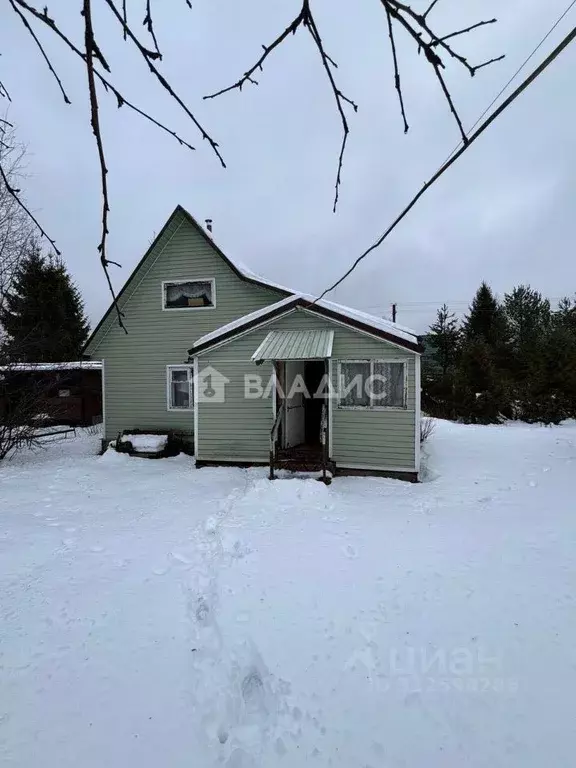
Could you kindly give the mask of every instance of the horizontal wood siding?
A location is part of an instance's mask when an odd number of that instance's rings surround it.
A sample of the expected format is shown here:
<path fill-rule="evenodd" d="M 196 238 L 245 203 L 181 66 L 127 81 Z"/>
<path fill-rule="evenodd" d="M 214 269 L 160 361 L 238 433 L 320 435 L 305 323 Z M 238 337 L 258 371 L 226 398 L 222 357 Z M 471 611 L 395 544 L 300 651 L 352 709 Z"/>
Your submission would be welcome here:
<path fill-rule="evenodd" d="M 408 380 L 407 389 L 407 410 L 341 410 L 333 403 L 332 436 L 332 459 L 340 466 L 362 466 L 386 469 L 415 470 L 415 353 L 374 338 L 297 308 L 288 315 L 247 333 L 218 348 L 199 354 L 200 369 L 211 365 L 232 381 L 226 387 L 226 399 L 224 403 L 199 404 L 199 459 L 208 461 L 230 459 L 268 461 L 269 436 L 272 425 L 272 404 L 270 399 L 245 400 L 243 388 L 244 374 L 260 374 L 267 382 L 272 370 L 271 364 L 256 366 L 251 360 L 252 355 L 270 330 L 334 329 L 333 350 L 333 387 L 337 386 L 338 360 L 355 359 L 391 359 L 407 361 Z"/>
<path fill-rule="evenodd" d="M 199 375 L 206 366 L 212 365 L 231 381 L 225 386 L 225 403 L 199 403 L 198 422 L 198 438 L 195 457 L 199 460 L 219 461 L 232 460 L 242 462 L 267 461 L 269 456 L 269 438 L 272 425 L 272 397 L 246 400 L 244 396 L 244 374 L 258 373 L 267 377 L 271 375 L 272 364 L 266 363 L 258 367 L 248 359 L 242 362 L 219 360 L 216 365 L 211 361 L 200 359 L 199 364 Z"/>
<path fill-rule="evenodd" d="M 106 412 L 106 439 L 113 439 L 119 431 L 132 428 L 177 430 L 192 436 L 194 431 L 193 411 L 167 411 L 166 365 L 186 364 L 189 349 L 197 338 L 241 316 L 279 300 L 284 294 L 243 281 L 230 268 L 200 233 L 196 231 L 183 214 L 176 212 L 153 251 L 135 275 L 121 300 L 128 336 L 119 328 L 113 315 L 103 324 L 87 350 L 92 357 L 105 360 L 106 376 L 105 408 Z M 214 278 L 216 282 L 216 308 L 210 309 L 175 311 L 162 311 L 162 281 Z"/>

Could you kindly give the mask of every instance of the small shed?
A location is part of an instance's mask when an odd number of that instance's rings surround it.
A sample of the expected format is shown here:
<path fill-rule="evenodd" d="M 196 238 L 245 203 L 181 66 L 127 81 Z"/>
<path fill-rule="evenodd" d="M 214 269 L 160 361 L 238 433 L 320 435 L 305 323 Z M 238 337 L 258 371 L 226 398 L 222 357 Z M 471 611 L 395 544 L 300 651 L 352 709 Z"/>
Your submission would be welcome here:
<path fill-rule="evenodd" d="M 334 473 L 371 473 L 417 481 L 420 463 L 420 346 L 415 333 L 385 320 L 326 301 L 318 301 L 304 295 L 295 295 L 252 313 L 197 340 L 189 353 L 194 365 L 194 405 L 196 464 L 270 464 L 271 477 L 277 467 L 314 470 L 327 467 Z"/>
<path fill-rule="evenodd" d="M 46 421 L 55 424 L 65 424 L 73 426 L 87 426 L 102 422 L 102 361 L 73 361 L 71 362 L 37 363 L 16 363 L 0 366 L 0 415 L 9 412 L 11 404 L 22 390 L 32 385 L 38 394 L 38 416 L 46 416 Z"/>

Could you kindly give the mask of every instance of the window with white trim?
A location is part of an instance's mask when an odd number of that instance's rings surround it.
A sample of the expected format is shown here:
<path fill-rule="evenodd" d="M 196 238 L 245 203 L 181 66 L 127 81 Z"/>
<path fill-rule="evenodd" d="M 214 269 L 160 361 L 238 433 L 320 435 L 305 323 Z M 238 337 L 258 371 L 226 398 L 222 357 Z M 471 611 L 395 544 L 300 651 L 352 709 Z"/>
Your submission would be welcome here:
<path fill-rule="evenodd" d="M 192 410 L 194 401 L 193 380 L 193 369 L 189 366 L 168 366 L 167 371 L 167 386 L 168 410 Z"/>
<path fill-rule="evenodd" d="M 162 287 L 163 310 L 201 309 L 215 308 L 215 283 L 214 279 L 206 279 L 204 280 L 168 281 L 163 282 Z"/>
<path fill-rule="evenodd" d="M 339 408 L 406 408 L 406 364 L 402 362 L 395 362 L 380 360 L 366 360 L 364 361 L 341 361 L 339 365 Z"/>

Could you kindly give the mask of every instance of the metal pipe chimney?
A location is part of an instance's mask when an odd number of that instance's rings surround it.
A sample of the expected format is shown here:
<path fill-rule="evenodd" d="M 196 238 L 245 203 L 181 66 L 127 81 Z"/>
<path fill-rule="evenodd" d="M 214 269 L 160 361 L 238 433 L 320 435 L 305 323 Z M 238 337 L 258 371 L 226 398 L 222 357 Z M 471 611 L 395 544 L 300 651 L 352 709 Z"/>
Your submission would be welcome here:
<path fill-rule="evenodd" d="M 208 219 L 205 219 L 206 229 L 207 227 L 208 232 L 212 233 L 212 221 L 214 221 L 210 218 L 206 218 Z"/>

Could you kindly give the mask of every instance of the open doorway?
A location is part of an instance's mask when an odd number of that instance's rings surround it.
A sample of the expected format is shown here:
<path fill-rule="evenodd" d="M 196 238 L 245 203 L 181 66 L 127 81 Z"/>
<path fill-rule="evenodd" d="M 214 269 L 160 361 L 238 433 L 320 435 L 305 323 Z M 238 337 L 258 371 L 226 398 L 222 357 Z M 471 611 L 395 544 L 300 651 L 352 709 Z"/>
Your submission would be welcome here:
<path fill-rule="evenodd" d="M 324 360 L 295 360 L 279 362 L 279 377 L 282 391 L 277 394 L 277 408 L 284 408 L 284 422 L 280 445 L 285 448 L 307 447 L 320 450 L 321 435 L 322 406 L 325 401 L 322 395 L 323 378 L 326 373 L 326 365 Z"/>

